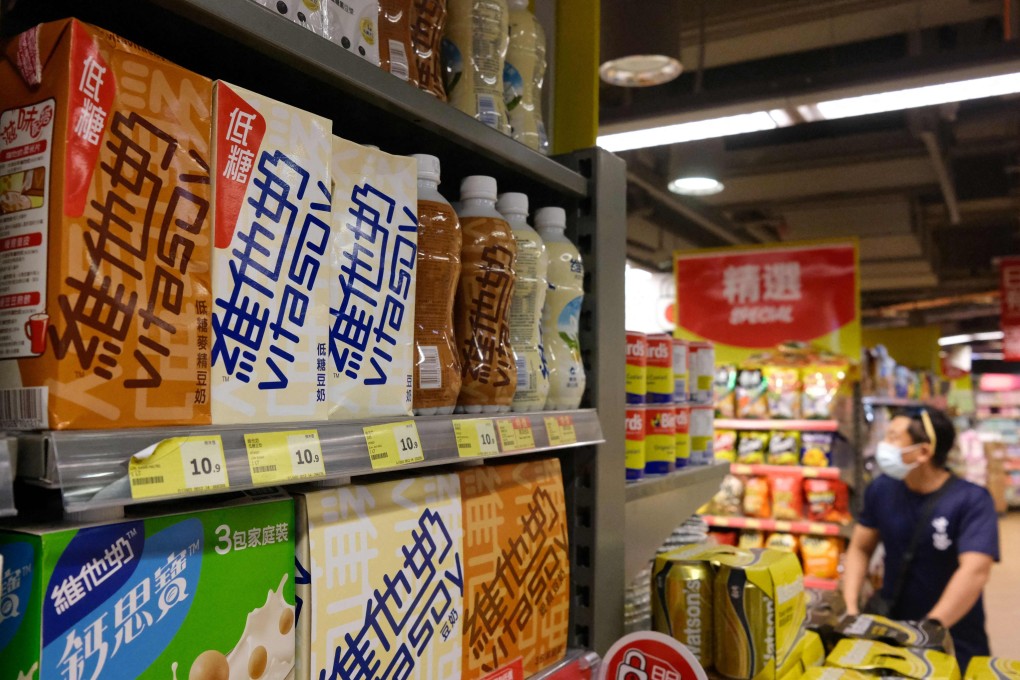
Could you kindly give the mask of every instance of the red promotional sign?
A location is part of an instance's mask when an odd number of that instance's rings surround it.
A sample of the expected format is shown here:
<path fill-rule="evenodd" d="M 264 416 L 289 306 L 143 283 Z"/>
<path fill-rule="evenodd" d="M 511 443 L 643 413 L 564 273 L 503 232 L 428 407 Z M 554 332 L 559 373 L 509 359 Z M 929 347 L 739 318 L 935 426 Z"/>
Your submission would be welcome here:
<path fill-rule="evenodd" d="M 677 288 L 677 324 L 679 336 L 710 340 L 718 345 L 747 350 L 772 348 L 781 343 L 792 341 L 818 342 L 830 336 L 827 349 L 853 357 L 859 352 L 859 292 L 856 244 L 852 243 L 823 244 L 678 252 L 675 257 L 675 273 Z M 847 335 L 841 344 L 838 334 L 845 331 Z"/>
<path fill-rule="evenodd" d="M 630 634 L 616 642 L 609 650 L 605 656 L 599 670 L 599 680 L 707 680 L 707 675 L 690 651 L 681 643 L 669 636 L 654 632 L 641 632 Z"/>
<path fill-rule="evenodd" d="M 224 83 L 218 82 L 215 91 L 217 115 L 215 130 L 214 148 L 215 166 L 217 172 L 215 217 L 216 221 L 215 248 L 224 249 L 230 246 L 246 191 L 257 162 L 256 158 L 266 132 L 266 119 L 241 96 Z"/>
<path fill-rule="evenodd" d="M 1008 257 L 999 259 L 1000 277 L 1000 322 L 1003 333 L 1003 352 L 1005 361 L 1020 361 L 1020 257 Z"/>

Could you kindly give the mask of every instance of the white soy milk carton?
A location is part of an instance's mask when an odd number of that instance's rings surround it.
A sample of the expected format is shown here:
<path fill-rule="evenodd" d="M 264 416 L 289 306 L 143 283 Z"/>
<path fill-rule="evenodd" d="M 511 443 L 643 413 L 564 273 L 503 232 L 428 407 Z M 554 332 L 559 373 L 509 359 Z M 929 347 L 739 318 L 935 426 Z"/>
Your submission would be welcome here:
<path fill-rule="evenodd" d="M 417 244 L 418 236 L 417 203 L 417 161 L 413 158 L 392 155 L 333 136 L 332 146 L 333 218 L 330 252 L 329 353 L 329 419 L 342 420 L 412 414 Z"/>
<path fill-rule="evenodd" d="M 222 81 L 214 85 L 213 181 L 215 228 L 213 275 L 212 420 L 216 424 L 326 420 L 329 282 L 328 251 L 331 234 L 330 121 Z"/>

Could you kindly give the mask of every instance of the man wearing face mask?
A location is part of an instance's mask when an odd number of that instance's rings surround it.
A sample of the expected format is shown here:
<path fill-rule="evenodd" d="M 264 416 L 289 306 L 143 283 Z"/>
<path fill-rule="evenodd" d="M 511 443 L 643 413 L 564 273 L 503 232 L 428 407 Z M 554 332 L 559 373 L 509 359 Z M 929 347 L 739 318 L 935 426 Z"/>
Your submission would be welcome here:
<path fill-rule="evenodd" d="M 950 628 L 961 668 L 965 668 L 972 656 L 990 654 L 981 595 L 993 563 L 999 560 L 998 523 L 992 498 L 986 489 L 953 476 L 945 466 L 956 436 L 953 424 L 945 414 L 932 408 L 894 416 L 875 454 L 881 473 L 865 490 L 864 505 L 853 533 L 845 564 L 844 597 L 850 614 L 860 613 L 859 597 L 871 557 L 879 542 L 885 546 L 884 581 L 881 592 L 866 605 L 865 612 L 883 614 L 897 620 L 932 620 Z"/>

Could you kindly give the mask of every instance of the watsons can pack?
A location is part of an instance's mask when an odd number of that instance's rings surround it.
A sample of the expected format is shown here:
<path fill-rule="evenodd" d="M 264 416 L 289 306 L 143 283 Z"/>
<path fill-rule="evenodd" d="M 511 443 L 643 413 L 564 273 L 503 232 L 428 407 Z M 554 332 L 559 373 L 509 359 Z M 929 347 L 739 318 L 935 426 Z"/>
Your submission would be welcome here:
<path fill-rule="evenodd" d="M 964 680 L 1013 680 L 1020 679 L 1020 660 L 1012 660 L 1004 658 L 982 656 L 984 657 L 973 657 L 967 667 L 964 676 Z"/>
<path fill-rule="evenodd" d="M 646 456 L 645 452 L 646 438 L 644 407 L 638 406 L 628 406 L 625 412 L 625 430 L 626 434 L 625 453 L 626 480 L 635 480 L 643 477 L 645 469 Z"/>
<path fill-rule="evenodd" d="M 294 556 L 294 504 L 289 497 L 273 490 L 233 496 L 205 510 L 86 525 L 58 524 L 0 532 L 0 555 L 3 559 L 3 616 L 0 620 L 0 667 L 4 678 L 47 680 L 142 678 L 148 680 L 214 680 L 233 677 L 284 680 L 293 677 L 295 641 Z"/>
<path fill-rule="evenodd" d="M 960 680 L 960 671 L 955 657 L 938 651 L 922 649 L 907 649 L 869 640 L 857 640 L 846 639 L 839 641 L 826 660 L 826 665 L 864 672 L 870 676 L 875 675 L 908 678 L 916 680 Z"/>
<path fill-rule="evenodd" d="M 302 604 L 298 619 L 296 680 L 312 680 L 352 678 L 460 679 L 462 661 L 463 599 L 467 559 L 464 553 L 460 486 L 457 474 L 441 474 L 313 491 L 297 495 L 297 596 Z"/>
<path fill-rule="evenodd" d="M 543 459 L 521 463 L 493 466 L 480 466 L 460 472 L 465 531 L 464 538 L 464 574 L 463 679 L 477 680 L 519 659 L 525 678 L 560 660 L 566 652 L 570 602 L 569 546 L 562 474 L 558 459 Z M 445 678 L 442 674 L 426 677 Z"/>
<path fill-rule="evenodd" d="M 333 136 L 332 146 L 333 202 L 333 235 L 330 247 L 329 342 L 329 419 L 338 420 L 412 414 L 413 387 L 416 274 L 418 231 L 417 206 L 417 161 L 411 157 L 395 156 Z"/>
<path fill-rule="evenodd" d="M 626 404 L 645 404 L 647 397 L 647 335 L 638 332 L 626 331 Z"/>
<path fill-rule="evenodd" d="M 646 403 L 673 403 L 674 397 L 673 348 L 671 335 L 666 334 L 653 334 L 646 337 Z"/>
<path fill-rule="evenodd" d="M 331 121 L 219 80 L 215 86 L 215 115 L 213 161 L 214 212 L 216 228 L 213 259 L 212 412 L 215 424 L 325 420 L 327 416 L 326 360 L 329 293 L 328 258 L 331 230 L 331 186 L 329 160 Z"/>
<path fill-rule="evenodd" d="M 6 42 L 0 61 L 0 270 L 0 429 L 90 429 L 210 423 L 210 267 L 212 236 L 210 169 L 211 82 L 103 30 L 72 19 L 38 25 Z"/>
<path fill-rule="evenodd" d="M 675 468 L 676 454 L 676 415 L 675 408 L 671 405 L 647 405 L 644 410 L 645 420 L 645 473 L 650 474 L 665 474 L 670 472 Z"/>

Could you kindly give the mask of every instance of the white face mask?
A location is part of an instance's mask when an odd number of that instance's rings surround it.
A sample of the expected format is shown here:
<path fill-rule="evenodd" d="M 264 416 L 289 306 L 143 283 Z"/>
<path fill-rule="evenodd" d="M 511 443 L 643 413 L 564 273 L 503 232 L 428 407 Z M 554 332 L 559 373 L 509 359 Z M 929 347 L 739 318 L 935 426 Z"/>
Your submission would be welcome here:
<path fill-rule="evenodd" d="M 876 461 L 882 473 L 894 479 L 903 480 L 909 473 L 912 470 L 918 466 L 920 462 L 916 462 L 909 464 L 905 463 L 902 456 L 904 451 L 920 446 L 920 444 L 916 444 L 908 447 L 902 448 L 890 443 L 883 441 L 878 444 L 876 452 Z"/>

